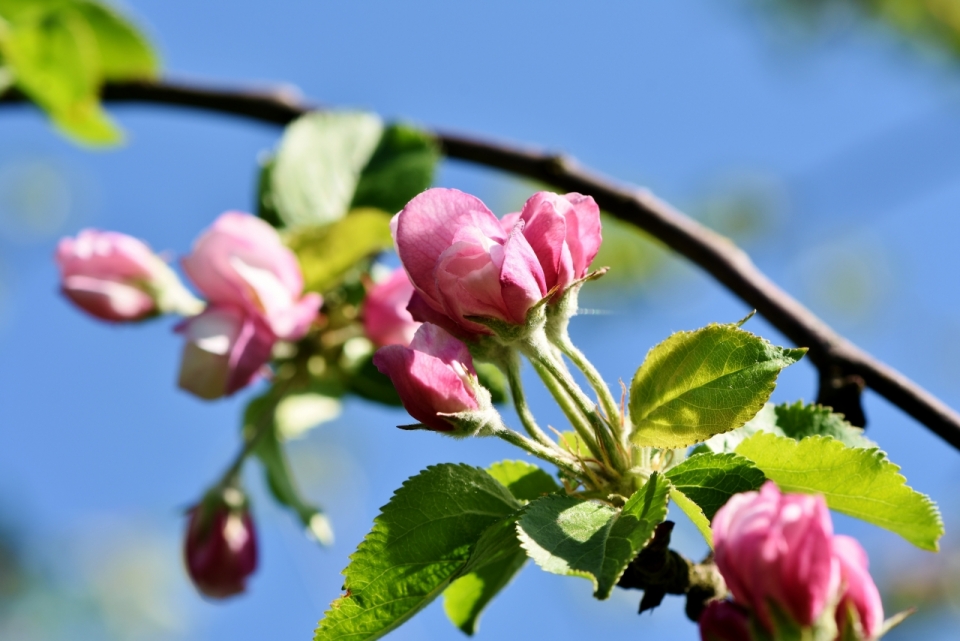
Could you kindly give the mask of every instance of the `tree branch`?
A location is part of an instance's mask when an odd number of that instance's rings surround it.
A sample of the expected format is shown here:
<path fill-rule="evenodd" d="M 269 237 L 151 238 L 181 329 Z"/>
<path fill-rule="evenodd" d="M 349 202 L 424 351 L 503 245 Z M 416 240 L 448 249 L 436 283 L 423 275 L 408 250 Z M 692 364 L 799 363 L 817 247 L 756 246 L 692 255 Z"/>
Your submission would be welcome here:
<path fill-rule="evenodd" d="M 605 212 L 640 228 L 701 267 L 763 316 L 795 344 L 810 348 L 809 357 L 820 373 L 820 401 L 846 414 L 852 420 L 863 423 L 858 390 L 865 384 L 960 450 L 960 415 L 924 389 L 840 336 L 799 302 L 773 283 L 729 240 L 685 216 L 644 189 L 618 184 L 579 165 L 567 156 L 435 130 L 435 135 L 446 156 L 498 169 L 553 185 L 559 189 L 592 195 Z M 233 90 L 170 81 L 110 83 L 102 91 L 104 100 L 112 102 L 141 102 L 193 107 L 282 125 L 319 106 L 301 101 L 292 90 L 270 91 Z M 0 105 L 26 102 L 24 97 L 14 90 L 0 96 Z"/>

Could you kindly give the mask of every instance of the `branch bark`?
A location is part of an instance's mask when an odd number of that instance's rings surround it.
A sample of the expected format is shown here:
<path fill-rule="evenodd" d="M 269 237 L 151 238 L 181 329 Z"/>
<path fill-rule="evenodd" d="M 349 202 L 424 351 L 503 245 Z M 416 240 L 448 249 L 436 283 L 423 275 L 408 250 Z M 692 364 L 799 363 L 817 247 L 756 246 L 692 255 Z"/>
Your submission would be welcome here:
<path fill-rule="evenodd" d="M 770 281 L 735 244 L 676 210 L 645 189 L 620 184 L 579 165 L 568 156 L 442 131 L 433 132 L 448 157 L 487 166 L 547 183 L 559 189 L 592 195 L 604 211 L 641 229 L 702 268 L 758 312 L 797 345 L 809 347 L 809 357 L 820 374 L 819 401 L 843 413 L 855 422 L 864 423 L 859 391 L 864 385 L 871 388 L 953 446 L 960 450 L 960 414 L 896 370 L 868 354 L 838 334 L 803 305 Z M 169 81 L 110 83 L 103 88 L 103 99 L 110 102 L 137 102 L 183 106 L 224 113 L 282 126 L 320 105 L 304 102 L 291 90 L 271 91 L 238 90 Z M 16 90 L 0 95 L 0 106 L 27 102 Z"/>

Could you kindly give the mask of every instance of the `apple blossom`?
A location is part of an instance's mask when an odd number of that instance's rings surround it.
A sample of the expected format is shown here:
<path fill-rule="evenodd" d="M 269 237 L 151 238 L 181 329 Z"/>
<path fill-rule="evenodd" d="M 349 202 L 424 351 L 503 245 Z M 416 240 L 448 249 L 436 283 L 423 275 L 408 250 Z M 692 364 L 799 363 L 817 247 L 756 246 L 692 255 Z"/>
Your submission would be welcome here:
<path fill-rule="evenodd" d="M 363 324 L 366 335 L 378 347 L 395 344 L 402 345 L 409 345 L 421 323 L 414 320 L 407 307 L 415 290 L 403 268 L 397 268 L 386 279 L 373 285 L 367 293 L 363 308 Z"/>
<path fill-rule="evenodd" d="M 247 579 L 257 568 L 257 539 L 253 522 L 245 506 L 232 507 L 223 502 L 209 502 L 205 501 L 191 510 L 184 545 L 184 558 L 189 575 L 196 588 L 207 597 L 221 599 L 241 593 L 245 590 Z"/>

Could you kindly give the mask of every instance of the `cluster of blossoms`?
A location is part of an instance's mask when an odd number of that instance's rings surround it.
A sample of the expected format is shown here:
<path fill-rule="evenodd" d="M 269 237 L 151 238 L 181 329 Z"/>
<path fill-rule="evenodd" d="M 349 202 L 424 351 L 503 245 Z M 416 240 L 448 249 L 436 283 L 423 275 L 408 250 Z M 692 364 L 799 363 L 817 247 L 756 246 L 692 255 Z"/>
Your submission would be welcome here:
<path fill-rule="evenodd" d="M 715 561 L 734 599 L 710 602 L 699 621 L 702 641 L 761 641 L 784 638 L 831 638 L 847 641 L 877 638 L 883 629 L 884 617 L 879 592 L 869 573 L 867 556 L 857 541 L 847 536 L 834 535 L 830 514 L 822 497 L 797 494 L 782 494 L 774 483 L 768 481 L 759 491 L 735 495 L 717 512 L 712 523 L 715 548 Z"/>
<path fill-rule="evenodd" d="M 207 300 L 206 305 L 189 293 L 171 268 L 142 241 L 120 233 L 85 229 L 75 238 L 64 238 L 57 247 L 56 260 L 60 269 L 64 294 L 82 309 L 99 319 L 116 322 L 135 322 L 166 313 L 177 313 L 188 317 L 176 328 L 186 339 L 179 379 L 180 387 L 202 398 L 213 399 L 232 394 L 254 381 L 269 360 L 276 341 L 302 339 L 318 313 L 322 298 L 316 293 L 303 294 L 303 278 L 295 255 L 284 245 L 274 228 L 250 214 L 227 212 L 196 240 L 192 252 L 182 260 L 183 270 Z"/>

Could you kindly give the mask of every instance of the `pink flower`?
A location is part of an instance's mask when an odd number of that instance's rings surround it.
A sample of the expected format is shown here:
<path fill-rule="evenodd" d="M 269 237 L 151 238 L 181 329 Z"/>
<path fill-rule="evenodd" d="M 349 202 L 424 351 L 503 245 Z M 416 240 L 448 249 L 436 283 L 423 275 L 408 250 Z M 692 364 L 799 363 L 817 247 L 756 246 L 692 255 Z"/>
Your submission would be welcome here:
<path fill-rule="evenodd" d="M 246 508 L 234 509 L 222 504 L 207 508 L 202 504 L 192 509 L 184 544 L 184 556 L 189 576 L 196 587 L 202 594 L 215 599 L 222 599 L 244 592 L 247 579 L 257 568 L 257 541 L 253 522 Z"/>
<path fill-rule="evenodd" d="M 454 189 L 429 189 L 416 197 L 393 219 L 394 237 L 400 258 L 418 295 L 411 302 L 410 310 L 416 320 L 446 324 L 436 317 L 447 317 L 465 334 L 489 334 L 489 329 L 468 320 L 467 316 L 482 316 L 514 324 L 525 324 L 527 311 L 547 293 L 543 270 L 520 225 L 506 232 L 494 214 L 477 198 Z"/>
<path fill-rule="evenodd" d="M 367 294 L 363 310 L 363 324 L 366 335 L 377 347 L 394 344 L 408 346 L 421 323 L 414 320 L 407 308 L 414 289 L 403 268 L 398 268 L 385 280 L 374 285 Z"/>
<path fill-rule="evenodd" d="M 585 276 L 601 245 L 601 225 L 599 208 L 593 198 L 576 193 L 563 195 L 547 192 L 538 192 L 527 201 L 519 214 L 504 216 L 503 223 L 505 230 L 512 230 L 518 220 L 524 222 L 523 233 L 533 249 L 544 272 L 546 287 L 550 290 L 556 287 L 561 292 L 572 282 Z"/>
<path fill-rule="evenodd" d="M 261 317 L 249 314 L 243 310 L 229 305 L 212 305 L 202 313 L 183 322 L 177 329 L 186 339 L 178 382 L 179 386 L 201 398 L 210 400 L 232 394 L 255 380 L 269 359 L 276 337 Z"/>
<path fill-rule="evenodd" d="M 868 559 L 863 549 L 854 538 L 837 534 L 832 541 L 833 552 L 840 565 L 841 587 L 842 593 L 836 614 L 838 629 L 842 631 L 846 624 L 849 608 L 857 613 L 863 633 L 867 639 L 873 639 L 880 633 L 884 622 L 883 608 L 879 592 L 868 570 Z"/>
<path fill-rule="evenodd" d="M 772 601 L 802 627 L 810 626 L 835 598 L 840 581 L 840 565 L 834 557 L 832 523 L 823 497 L 797 494 L 782 494 L 773 482 L 767 482 L 759 492 L 749 492 L 735 495 L 716 514 L 712 524 L 716 563 L 736 601 L 752 610 L 769 630 L 773 629 L 767 602 Z"/>
<path fill-rule="evenodd" d="M 228 304 L 243 310 L 249 315 L 261 317 L 278 339 L 297 340 L 303 336 L 316 316 L 321 302 L 321 297 L 315 293 L 302 294 L 303 277 L 295 255 L 284 245 L 275 229 L 265 222 L 251 215 L 237 212 L 228 212 L 221 215 L 214 223 L 195 243 L 192 253 L 183 259 L 184 270 L 200 291 L 214 304 Z"/>
<path fill-rule="evenodd" d="M 61 273 L 63 293 L 76 305 L 95 317 L 110 321 L 136 321 L 158 313 L 155 284 L 163 280 L 169 269 L 142 241 L 124 234 L 87 229 L 80 232 L 76 238 L 63 238 L 58 245 L 55 258 Z"/>
<path fill-rule="evenodd" d="M 749 629 L 749 617 L 747 612 L 740 606 L 730 601 L 724 600 L 716 600 L 708 603 L 698 622 L 702 641 L 748 641 L 752 638 Z"/>
<path fill-rule="evenodd" d="M 391 379 L 408 413 L 430 429 L 445 432 L 457 431 L 457 426 L 443 415 L 476 410 L 480 407 L 472 387 L 476 375 L 471 356 L 465 345 L 439 327 L 431 324 L 423 324 L 417 331 L 409 347 L 391 345 L 381 348 L 375 353 L 373 361 L 378 370 Z"/>

